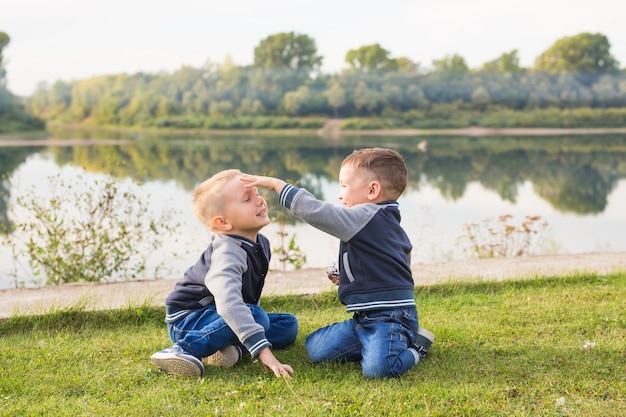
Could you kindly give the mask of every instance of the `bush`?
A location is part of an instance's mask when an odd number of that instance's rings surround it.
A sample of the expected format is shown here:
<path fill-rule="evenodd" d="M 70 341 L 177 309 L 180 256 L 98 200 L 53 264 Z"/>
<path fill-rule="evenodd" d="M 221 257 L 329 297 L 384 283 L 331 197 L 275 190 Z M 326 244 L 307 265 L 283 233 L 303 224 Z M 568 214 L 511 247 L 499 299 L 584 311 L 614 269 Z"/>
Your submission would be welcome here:
<path fill-rule="evenodd" d="M 541 232 L 549 225 L 545 221 L 540 223 L 541 216 L 529 216 L 518 226 L 511 224 L 512 214 L 501 215 L 497 219 L 489 218 L 483 219 L 480 223 L 474 222 L 469 223 L 464 226 L 462 235 L 457 238 L 457 244 L 469 257 L 484 258 L 498 258 L 524 256 L 531 255 L 542 237 Z"/>
<path fill-rule="evenodd" d="M 136 183 L 125 184 L 111 177 L 88 183 L 82 174 L 65 182 L 60 175 L 48 177 L 49 186 L 51 197 L 42 197 L 33 189 L 16 198 L 18 210 L 13 230 L 1 239 L 14 248 L 14 258 L 26 256 L 34 275 L 45 277 L 46 284 L 58 285 L 71 282 L 94 282 L 137 278 L 146 271 L 147 256 L 161 247 L 164 240 L 169 239 L 178 226 L 172 223 L 173 211 L 166 211 L 157 218 L 151 217 L 148 212 L 148 200 L 139 194 Z M 159 266 L 154 273 L 158 279 Z"/>

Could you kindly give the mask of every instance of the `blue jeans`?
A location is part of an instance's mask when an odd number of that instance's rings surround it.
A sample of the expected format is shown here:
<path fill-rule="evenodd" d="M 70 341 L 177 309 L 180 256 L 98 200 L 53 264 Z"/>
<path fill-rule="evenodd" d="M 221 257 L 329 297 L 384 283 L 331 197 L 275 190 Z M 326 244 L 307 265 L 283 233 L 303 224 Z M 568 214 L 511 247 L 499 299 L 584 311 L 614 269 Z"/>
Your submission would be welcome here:
<path fill-rule="evenodd" d="M 244 347 L 222 317 L 218 314 L 214 305 L 210 305 L 202 309 L 197 310 L 177 322 L 168 324 L 169 335 L 173 343 L 177 344 L 187 351 L 200 358 L 209 356 L 225 346 L 237 344 L 245 351 Z M 290 314 L 280 313 L 266 313 L 260 306 L 248 304 L 256 322 L 264 327 L 267 340 L 272 344 L 273 348 L 282 348 L 294 342 L 298 332 L 298 322 L 296 317 Z"/>
<path fill-rule="evenodd" d="M 397 309 L 369 311 L 355 313 L 351 319 L 326 326 L 315 331 L 306 338 L 306 348 L 310 359 L 314 362 L 327 362 L 360 361 L 363 373 L 366 377 L 375 378 L 382 378 L 399 376 L 413 367 L 417 362 L 413 353 L 407 349 L 415 343 L 418 326 L 417 312 L 415 308 L 399 308 Z"/>

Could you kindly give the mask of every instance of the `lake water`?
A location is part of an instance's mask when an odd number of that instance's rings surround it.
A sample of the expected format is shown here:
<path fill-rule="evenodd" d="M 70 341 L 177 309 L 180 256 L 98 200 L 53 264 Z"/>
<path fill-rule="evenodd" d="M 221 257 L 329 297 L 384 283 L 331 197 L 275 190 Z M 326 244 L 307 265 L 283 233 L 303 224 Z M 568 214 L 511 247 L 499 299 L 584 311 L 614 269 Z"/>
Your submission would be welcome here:
<path fill-rule="evenodd" d="M 178 239 L 173 238 L 158 252 L 150 255 L 153 260 L 166 261 L 169 277 L 178 277 L 195 261 L 206 244 L 209 234 L 190 212 L 191 192 L 197 184 L 220 170 L 234 167 L 246 172 L 277 176 L 305 186 L 322 199 L 339 204 L 337 176 L 341 160 L 354 149 L 375 146 L 393 147 L 405 157 L 409 171 L 409 187 L 399 201 L 405 227 L 414 245 L 412 262 L 431 262 L 468 258 L 455 241 L 466 224 L 510 214 L 512 224 L 520 224 L 526 216 L 540 216 L 548 225 L 539 235 L 541 239 L 533 250 L 535 254 L 551 254 L 626 251 L 626 135 L 529 137 L 498 137 L 478 138 L 439 136 L 392 137 L 348 136 L 333 140 L 310 136 L 271 136 L 246 135 L 180 136 L 57 130 L 46 134 L 19 138 L 19 143 L 0 138 L 0 172 L 3 176 L 0 218 L 18 223 L 15 198 L 28 190 L 44 196 L 50 193 L 47 177 L 59 175 L 70 180 L 82 175 L 88 181 L 110 175 L 127 181 L 136 180 L 155 214 L 167 209 L 176 212 L 175 220 L 181 223 Z M 338 241 L 304 224 L 290 220 L 286 230 L 307 257 L 306 267 L 326 267 L 336 256 Z M 0 250 L 0 289 L 34 285 L 32 274 L 21 260 L 17 279 L 9 275 L 14 266 L 10 248 L 3 246 Z M 278 222 L 274 222 L 262 231 L 276 247 L 280 243 Z M 268 192 L 266 196 L 270 206 L 277 207 L 277 196 Z M 274 256 L 272 269 L 284 268 Z"/>

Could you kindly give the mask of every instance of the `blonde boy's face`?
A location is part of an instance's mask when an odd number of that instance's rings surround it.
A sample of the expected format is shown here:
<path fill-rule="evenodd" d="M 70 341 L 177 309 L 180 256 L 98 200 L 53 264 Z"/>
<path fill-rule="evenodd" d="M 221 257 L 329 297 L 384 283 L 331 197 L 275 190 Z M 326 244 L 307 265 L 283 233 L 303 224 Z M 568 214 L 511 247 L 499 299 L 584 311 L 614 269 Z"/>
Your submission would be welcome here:
<path fill-rule="evenodd" d="M 339 176 L 340 192 L 338 197 L 344 206 L 351 207 L 355 205 L 374 201 L 372 200 L 372 182 L 369 178 L 368 173 L 363 170 L 347 165 L 343 165 L 340 170 Z"/>
<path fill-rule="evenodd" d="M 243 236 L 252 240 L 256 240 L 256 236 L 259 230 L 270 223 L 270 220 L 266 201 L 260 196 L 256 187 L 250 188 L 245 188 L 243 183 L 240 179 L 239 175 L 225 184 L 222 190 L 223 206 L 223 214 L 212 219 L 215 227 L 222 232 Z"/>

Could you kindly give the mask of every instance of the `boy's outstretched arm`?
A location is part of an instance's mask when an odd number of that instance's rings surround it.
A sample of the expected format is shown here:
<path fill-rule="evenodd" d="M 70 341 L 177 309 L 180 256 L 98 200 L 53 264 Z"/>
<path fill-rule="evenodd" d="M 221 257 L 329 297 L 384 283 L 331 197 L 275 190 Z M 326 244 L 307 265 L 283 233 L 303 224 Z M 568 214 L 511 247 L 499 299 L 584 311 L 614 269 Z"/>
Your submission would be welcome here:
<path fill-rule="evenodd" d="M 278 359 L 274 356 L 269 347 L 266 347 L 259 352 L 258 357 L 261 361 L 266 369 L 272 371 L 278 379 L 279 378 L 284 377 L 289 378 L 294 372 L 293 368 L 287 364 L 283 364 L 277 360 Z"/>
<path fill-rule="evenodd" d="M 245 174 L 241 177 L 241 181 L 245 182 L 245 187 L 249 188 L 257 186 L 270 190 L 274 190 L 275 192 L 279 193 L 287 183 L 280 179 L 272 177 L 260 176 Z"/>

